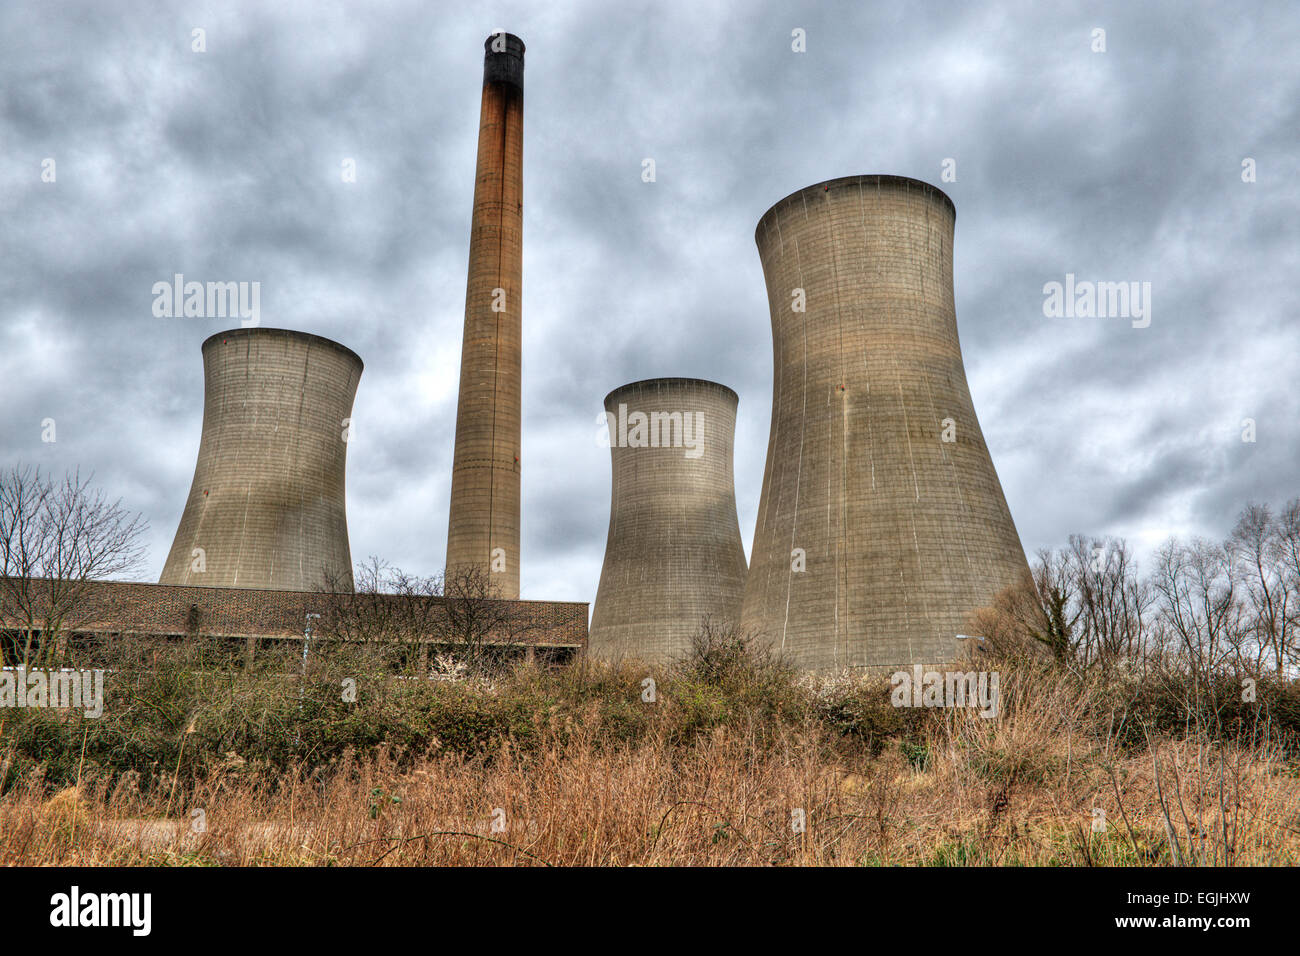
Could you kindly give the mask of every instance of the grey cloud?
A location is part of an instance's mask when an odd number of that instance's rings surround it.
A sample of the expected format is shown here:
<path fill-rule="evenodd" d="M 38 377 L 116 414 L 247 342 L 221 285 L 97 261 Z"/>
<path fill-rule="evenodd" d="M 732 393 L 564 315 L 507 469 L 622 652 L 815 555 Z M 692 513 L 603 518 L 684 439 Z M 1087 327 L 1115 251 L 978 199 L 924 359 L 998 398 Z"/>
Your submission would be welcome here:
<path fill-rule="evenodd" d="M 528 43 L 525 163 L 524 594 L 543 599 L 593 599 L 608 520 L 609 453 L 595 446 L 593 421 L 606 391 L 633 379 L 679 374 L 719 380 L 740 393 L 736 474 L 742 533 L 749 547 L 766 450 L 771 381 L 770 319 L 752 232 L 768 206 L 807 184 L 851 173 L 894 172 L 941 184 L 957 205 L 956 278 L 958 324 L 977 409 L 1027 551 L 1060 543 L 1070 531 L 1153 537 L 1162 529 L 1221 537 L 1246 499 L 1279 502 L 1296 494 L 1300 420 L 1294 372 L 1299 330 L 1300 76 L 1294 68 L 1300 9 L 1277 3 L 1227 16 L 1205 4 L 863 3 L 632 6 L 502 4 L 491 15 L 418 3 L 118 5 L 14 1 L 0 12 L 0 460 L 84 469 L 152 522 L 150 575 L 160 571 L 189 485 L 203 408 L 199 343 L 231 321 L 152 318 L 150 286 L 178 271 L 194 278 L 262 281 L 263 324 L 314 331 L 353 347 L 365 359 L 347 478 L 353 558 L 373 553 L 428 574 L 443 561 L 483 37 L 503 25 Z M 1132 330 L 1121 320 L 1052 320 L 1042 316 L 1042 285 L 1069 272 L 1085 278 L 1151 280 L 1156 304 L 1151 329 Z M 1243 446 L 1236 436 L 1243 415 L 1259 419 L 1259 442 Z M 39 442 L 43 417 L 59 420 L 58 444 Z M 58 159 L 58 184 L 40 183 L 40 161 Z M 208 30 L 208 54 L 190 52 L 192 27 Z M 1243 157 L 1258 159 L 1259 182 L 1240 182 Z M 1089 52 L 1089 31 L 1107 29 L 1107 53 Z M 357 159 L 358 183 L 339 181 L 344 157 Z M 790 52 L 793 28 L 807 30 L 808 53 Z M 957 159 L 958 181 L 940 183 L 940 162 Z M 643 158 L 656 159 L 657 183 L 641 182 Z"/>

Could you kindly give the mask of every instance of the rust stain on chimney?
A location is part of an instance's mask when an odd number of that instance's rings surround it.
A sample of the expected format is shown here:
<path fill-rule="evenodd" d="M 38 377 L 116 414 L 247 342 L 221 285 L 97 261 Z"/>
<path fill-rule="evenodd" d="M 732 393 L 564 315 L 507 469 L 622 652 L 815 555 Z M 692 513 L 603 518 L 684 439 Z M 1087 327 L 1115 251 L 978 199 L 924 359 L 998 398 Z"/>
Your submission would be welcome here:
<path fill-rule="evenodd" d="M 500 598 L 519 598 L 521 393 L 522 195 L 524 43 L 517 37 L 499 32 L 485 40 L 485 55 L 450 507 L 446 568 L 478 567 L 487 573 Z"/>

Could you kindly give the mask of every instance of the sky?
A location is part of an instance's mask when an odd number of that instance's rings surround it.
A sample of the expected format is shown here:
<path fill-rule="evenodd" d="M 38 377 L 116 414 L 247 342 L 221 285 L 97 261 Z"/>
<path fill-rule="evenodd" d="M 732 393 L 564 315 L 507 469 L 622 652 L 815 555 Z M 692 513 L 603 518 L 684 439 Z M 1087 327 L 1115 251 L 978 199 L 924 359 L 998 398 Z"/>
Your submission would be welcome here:
<path fill-rule="evenodd" d="M 791 191 L 839 176 L 887 172 L 939 185 L 957 205 L 954 278 L 959 335 L 976 410 L 1026 552 L 1063 545 L 1069 533 L 1124 537 L 1142 557 L 1170 535 L 1223 538 L 1248 500 L 1279 505 L 1300 494 L 1300 4 L 1279 2 L 1224 8 L 1198 2 L 1036 3 L 565 3 L 301 2 L 127 3 L 8 0 L 0 8 L 0 465 L 37 464 L 57 475 L 77 468 L 150 522 L 142 581 L 160 574 L 193 477 L 202 417 L 201 341 L 238 320 L 154 316 L 152 286 L 179 273 L 192 280 L 260 282 L 260 325 L 314 332 L 349 346 L 364 358 L 348 451 L 347 508 L 353 561 L 375 555 L 416 574 L 436 574 L 444 560 L 484 39 L 501 28 L 525 40 L 522 596 L 593 601 L 607 532 L 611 465 L 594 427 L 605 393 L 629 381 L 666 375 L 714 379 L 740 394 L 734 472 L 744 548 L 751 544 L 768 438 L 772 377 L 770 318 L 753 232 L 760 215 Z M 1045 283 L 1076 280 L 1150 282 L 1150 322 L 1044 315 Z M 642 181 L 644 159 L 655 160 L 655 182 Z"/>

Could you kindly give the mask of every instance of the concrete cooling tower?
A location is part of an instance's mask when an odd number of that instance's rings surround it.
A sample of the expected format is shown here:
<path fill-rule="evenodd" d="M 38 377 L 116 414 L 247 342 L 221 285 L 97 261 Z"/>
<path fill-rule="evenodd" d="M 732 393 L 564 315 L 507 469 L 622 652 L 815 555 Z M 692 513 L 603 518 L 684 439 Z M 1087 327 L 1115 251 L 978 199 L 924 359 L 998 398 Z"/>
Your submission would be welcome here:
<path fill-rule="evenodd" d="M 737 518 L 733 474 L 733 445 L 738 397 L 730 388 L 711 382 L 677 377 L 635 382 L 611 392 L 604 401 L 612 458 L 611 514 L 605 555 L 589 634 L 588 653 L 598 657 L 660 663 L 687 655 L 704 615 L 717 624 L 738 621 L 747 568 Z"/>
<path fill-rule="evenodd" d="M 485 41 L 485 56 L 449 516 L 446 564 L 449 571 L 469 567 L 487 571 L 498 598 L 519 598 L 520 524 L 522 217 L 523 91 L 524 43 L 512 34 L 494 34 Z"/>
<path fill-rule="evenodd" d="M 159 581 L 163 584 L 311 591 L 326 584 L 326 575 L 340 575 L 350 588 L 351 562 L 345 511 L 345 461 L 352 406 L 363 363 L 354 352 L 330 340 L 307 333 L 271 328 L 248 328 L 219 333 L 204 341 L 205 400 L 201 439 L 194 478 L 176 536 Z"/>
<path fill-rule="evenodd" d="M 770 438 L 742 615 L 742 627 L 761 634 L 795 664 L 812 669 L 885 668 L 953 660 L 971 613 L 1028 572 L 1025 556 L 973 408 L 958 340 L 952 274 L 955 207 L 942 191 L 919 181 L 893 176 L 854 176 L 810 186 L 781 200 L 762 217 L 755 232 L 769 299 L 774 345 L 774 383 Z"/>

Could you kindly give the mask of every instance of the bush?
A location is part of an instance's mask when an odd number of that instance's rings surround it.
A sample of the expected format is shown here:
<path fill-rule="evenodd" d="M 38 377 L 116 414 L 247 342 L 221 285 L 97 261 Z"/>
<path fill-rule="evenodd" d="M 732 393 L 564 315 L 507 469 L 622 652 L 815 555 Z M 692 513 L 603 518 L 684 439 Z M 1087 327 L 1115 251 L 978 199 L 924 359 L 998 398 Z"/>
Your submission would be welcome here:
<path fill-rule="evenodd" d="M 196 785 L 237 765 L 272 778 L 298 768 L 315 775 L 383 753 L 399 770 L 427 757 L 451 756 L 493 762 L 505 751 L 526 757 L 582 736 L 596 752 L 615 752 L 655 740 L 684 749 L 722 729 L 738 732 L 757 749 L 770 749 L 798 736 L 828 740 L 826 762 L 856 767 L 894 745 L 917 770 L 931 766 L 935 746 L 958 738 L 956 751 L 987 780 L 1037 780 L 1056 773 L 1060 760 L 1049 752 L 1065 719 L 1080 732 L 1127 750 L 1146 748 L 1146 734 L 1168 737 L 1196 734 L 1254 744 L 1266 741 L 1293 760 L 1300 733 L 1300 689 L 1295 682 L 1259 681 L 1256 704 L 1241 701 L 1241 681 L 1227 678 L 1197 685 L 1184 675 L 1154 669 L 1142 674 L 1076 674 L 1034 662 L 986 662 L 1002 672 L 1002 714 L 997 721 L 968 720 L 957 734 L 950 711 L 893 708 L 886 681 L 852 676 L 824 680 L 800 675 L 744 634 L 704 622 L 690 656 L 657 673 L 657 701 L 641 700 L 646 669 L 585 663 L 562 669 L 523 668 L 487 679 L 427 680 L 394 678 L 376 647 L 321 644 L 303 673 L 300 644 L 260 652 L 252 666 L 232 665 L 226 650 L 200 640 L 180 642 L 134 640 L 99 649 L 109 667 L 103 717 L 34 709 L 4 711 L 0 753 L 0 793 L 40 768 L 44 787 L 55 792 L 93 774 L 110 787 L 128 778 L 144 792 L 173 784 Z M 343 699 L 349 681 L 356 690 L 355 700 Z"/>

